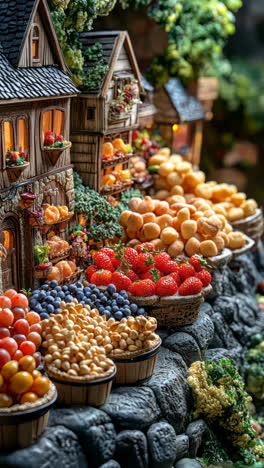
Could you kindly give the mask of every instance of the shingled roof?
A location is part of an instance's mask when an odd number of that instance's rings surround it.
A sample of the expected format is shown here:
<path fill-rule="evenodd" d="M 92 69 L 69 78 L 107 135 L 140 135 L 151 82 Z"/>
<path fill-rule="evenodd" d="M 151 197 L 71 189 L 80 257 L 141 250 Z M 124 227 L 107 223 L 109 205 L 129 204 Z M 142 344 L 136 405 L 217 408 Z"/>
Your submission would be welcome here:
<path fill-rule="evenodd" d="M 23 99 L 32 99 L 75 94 L 79 92 L 72 82 L 69 76 L 56 66 L 52 66 L 25 68 L 14 68 L 8 61 L 4 54 L 0 50 L 0 105 L 2 100 Z"/>
<path fill-rule="evenodd" d="M 203 107 L 200 103 L 195 97 L 188 94 L 186 90 L 178 79 L 172 78 L 164 86 L 171 101 L 177 113 L 178 113 L 180 122 L 190 122 L 198 120 L 203 120 L 205 115 Z"/>
<path fill-rule="evenodd" d="M 30 19 L 35 2 L 35 0 L 0 0 L 0 43 L 2 44 L 3 50 L 7 58 L 12 65 L 16 66 L 18 63 L 21 47 L 28 24 Z"/>

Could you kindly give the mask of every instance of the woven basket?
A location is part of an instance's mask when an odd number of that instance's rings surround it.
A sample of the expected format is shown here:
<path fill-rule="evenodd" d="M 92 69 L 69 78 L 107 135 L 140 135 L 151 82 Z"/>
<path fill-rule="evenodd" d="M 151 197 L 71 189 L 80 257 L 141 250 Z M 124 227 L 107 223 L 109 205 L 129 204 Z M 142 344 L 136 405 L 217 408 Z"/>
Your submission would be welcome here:
<path fill-rule="evenodd" d="M 145 297 L 130 296 L 131 300 L 139 305 L 144 307 L 148 315 L 155 317 L 159 327 L 172 327 L 190 325 L 197 319 L 199 312 L 200 305 L 204 302 L 204 296 L 211 292 L 213 286 L 209 285 L 196 295 L 186 296 L 180 296 L 178 295 L 163 297 L 154 296 L 145 298 Z"/>
<path fill-rule="evenodd" d="M 144 352 L 140 351 L 135 353 L 127 351 L 124 351 L 121 358 L 111 354 L 109 356 L 114 362 L 117 368 L 117 372 L 115 378 L 114 383 L 119 384 L 128 384 L 137 383 L 145 381 L 151 377 L 153 373 L 157 359 L 161 344 L 161 339 L 157 336 L 156 340 L 151 343 L 152 347 Z"/>
<path fill-rule="evenodd" d="M 263 214 L 261 209 L 257 209 L 255 214 L 251 216 L 231 223 L 234 229 L 238 230 L 244 233 L 252 239 L 254 240 L 256 249 L 258 242 L 263 234 L 264 232 L 264 223 Z"/>
<path fill-rule="evenodd" d="M 44 431 L 48 423 L 49 415 L 49 411 L 51 407 L 57 399 L 57 393 L 55 385 L 52 384 L 48 393 L 36 402 L 32 403 L 26 403 L 22 405 L 14 405 L 14 407 L 6 408 L 5 409 L 1 408 L 0 415 L 0 444 L 1 450 L 12 450 L 20 448 L 24 448 L 36 442 Z"/>
<path fill-rule="evenodd" d="M 246 253 L 255 249 L 255 241 L 249 237 L 245 234 L 244 234 L 246 238 L 246 244 L 242 247 L 238 249 L 232 250 L 232 258 L 235 258 Z"/>
<path fill-rule="evenodd" d="M 81 405 L 98 407 L 106 403 L 111 391 L 112 386 L 112 382 L 116 373 L 116 367 L 112 373 L 105 372 L 103 377 L 95 380 L 91 378 L 86 380 L 80 377 L 65 378 L 66 374 L 60 371 L 54 371 L 48 366 L 46 370 L 50 379 L 55 383 L 58 394 L 58 403 L 69 406 L 72 405 Z"/>
<path fill-rule="evenodd" d="M 211 257 L 207 257 L 206 260 L 207 264 L 212 268 L 210 269 L 215 269 L 221 267 L 222 267 L 227 264 L 232 260 L 232 252 L 230 249 L 226 248 L 224 248 L 222 252 L 219 255 Z"/>

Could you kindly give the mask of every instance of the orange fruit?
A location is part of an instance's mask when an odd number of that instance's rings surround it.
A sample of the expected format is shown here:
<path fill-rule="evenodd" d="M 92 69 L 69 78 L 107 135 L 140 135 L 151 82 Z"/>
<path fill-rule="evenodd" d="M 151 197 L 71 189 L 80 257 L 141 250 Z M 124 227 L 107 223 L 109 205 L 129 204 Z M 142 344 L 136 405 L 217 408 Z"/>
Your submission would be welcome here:
<path fill-rule="evenodd" d="M 15 360 L 11 360 L 4 365 L 1 370 L 1 374 L 4 379 L 9 380 L 11 379 L 13 375 L 15 375 L 18 371 L 18 362 Z"/>
<path fill-rule="evenodd" d="M 4 380 L 1 374 L 0 375 L 0 390 L 4 384 Z"/>
<path fill-rule="evenodd" d="M 11 396 L 5 393 L 0 393 L 0 406 L 1 408 L 10 407 L 13 403 L 13 401 Z"/>
<path fill-rule="evenodd" d="M 33 379 L 35 379 L 42 376 L 41 372 L 35 369 L 35 371 L 34 369 L 32 373 Z"/>
<path fill-rule="evenodd" d="M 48 391 L 50 387 L 50 381 L 47 377 L 43 376 L 39 377 L 37 377 L 34 381 L 32 386 L 31 391 L 35 393 L 39 396 L 41 396 L 45 395 Z"/>
<path fill-rule="evenodd" d="M 122 139 L 120 138 L 114 139 L 112 143 L 116 152 L 119 151 L 123 152 L 124 154 L 126 151 L 126 145 Z"/>
<path fill-rule="evenodd" d="M 28 393 L 24 393 L 21 398 L 20 401 L 21 404 L 28 402 L 34 402 L 38 400 L 38 395 L 36 393 L 30 392 L 26 392 Z"/>
<path fill-rule="evenodd" d="M 27 392 L 31 387 L 33 383 L 33 379 L 32 375 L 28 372 L 24 371 L 19 371 L 11 378 L 10 382 L 10 390 L 15 393 L 20 394 Z"/>
<path fill-rule="evenodd" d="M 27 356 L 23 356 L 19 361 L 19 367 L 20 369 L 28 372 L 31 373 L 35 370 L 36 366 L 36 363 L 34 357 L 30 355 L 25 355 Z"/>
<path fill-rule="evenodd" d="M 109 185 L 110 187 L 116 182 L 116 178 L 111 174 L 107 175 L 106 174 L 103 178 L 102 176 L 102 185 Z"/>
<path fill-rule="evenodd" d="M 103 156 L 108 156 L 106 157 L 112 158 L 114 154 L 114 150 L 113 145 L 109 142 L 107 142 L 103 144 L 102 150 Z"/>
<path fill-rule="evenodd" d="M 40 322 L 41 319 L 40 318 L 39 314 L 37 312 L 31 311 L 26 314 L 26 319 L 30 325 L 32 325 Z"/>

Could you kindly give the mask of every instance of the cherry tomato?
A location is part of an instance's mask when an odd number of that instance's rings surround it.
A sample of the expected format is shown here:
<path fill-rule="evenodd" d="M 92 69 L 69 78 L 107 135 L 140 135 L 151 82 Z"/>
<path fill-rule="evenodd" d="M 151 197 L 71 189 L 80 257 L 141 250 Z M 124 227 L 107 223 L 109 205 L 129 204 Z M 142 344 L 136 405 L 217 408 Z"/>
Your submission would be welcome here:
<path fill-rule="evenodd" d="M 0 388 L 1 390 L 4 384 L 4 380 L 1 374 L 0 375 Z M 35 378 L 38 376 L 34 377 Z"/>
<path fill-rule="evenodd" d="M 10 380 L 12 376 L 16 374 L 18 371 L 19 366 L 17 361 L 16 360 L 12 360 L 4 364 L 4 365 L 1 370 L 1 373 L 5 380 Z"/>
<path fill-rule="evenodd" d="M 12 300 L 12 299 L 17 293 L 17 291 L 13 289 L 9 289 L 4 292 L 4 296 L 6 296 L 10 299 Z"/>
<path fill-rule="evenodd" d="M 0 298 L 0 308 L 6 308 L 10 309 L 12 305 L 11 300 L 10 301 L 9 297 L 1 295 Z"/>
<path fill-rule="evenodd" d="M 11 396 L 5 393 L 0 393 L 0 407 L 3 408 L 9 407 L 13 404 L 13 400 Z"/>
<path fill-rule="evenodd" d="M 20 307 L 13 307 L 12 310 L 12 312 L 14 316 L 14 322 L 15 322 L 20 319 L 24 319 L 26 315 L 25 311 Z"/>
<path fill-rule="evenodd" d="M 19 371 L 11 378 L 10 382 L 10 390 L 15 393 L 20 394 L 27 392 L 31 387 L 33 383 L 33 379 L 32 375 L 28 372 L 24 371 Z"/>
<path fill-rule="evenodd" d="M 40 345 L 42 341 L 41 337 L 38 333 L 34 332 L 32 332 L 28 334 L 27 339 L 29 341 L 33 342 L 35 345 L 37 349 Z"/>
<path fill-rule="evenodd" d="M 8 329 L 3 327 L 1 327 L 0 330 L 0 339 L 7 337 L 11 336 L 10 335 L 10 333 Z"/>
<path fill-rule="evenodd" d="M 20 401 L 21 404 L 28 402 L 34 402 L 38 400 L 38 395 L 36 393 L 30 392 L 26 392 L 28 393 L 24 393 L 21 398 Z"/>
<path fill-rule="evenodd" d="M 34 343 L 30 341 L 24 341 L 19 347 L 20 350 L 26 355 L 31 355 L 35 353 L 36 349 L 36 347 Z"/>
<path fill-rule="evenodd" d="M 39 314 L 33 311 L 30 312 L 26 314 L 26 318 L 29 324 L 32 325 L 40 322 L 41 319 L 40 318 Z"/>
<path fill-rule="evenodd" d="M 15 330 L 16 330 L 18 334 L 22 334 L 26 336 L 28 335 L 29 331 L 29 325 L 26 319 L 18 319 L 14 324 Z"/>
<path fill-rule="evenodd" d="M 26 309 L 28 306 L 29 305 L 27 297 L 23 294 L 19 293 L 12 298 L 12 306 L 15 307 L 20 307 L 24 309 Z"/>
<path fill-rule="evenodd" d="M 2 368 L 2 366 L 6 363 L 11 360 L 11 356 L 10 355 L 6 349 L 0 349 L 0 368 Z"/>
<path fill-rule="evenodd" d="M 25 335 L 21 334 L 17 334 L 13 336 L 13 339 L 17 342 L 18 346 L 27 339 Z"/>
<path fill-rule="evenodd" d="M 39 377 L 37 377 L 34 381 L 32 386 L 31 391 L 35 393 L 39 396 L 41 396 L 45 395 L 48 391 L 50 387 L 50 381 L 47 377 L 43 376 Z"/>
<path fill-rule="evenodd" d="M 42 333 L 42 328 L 40 324 L 38 323 L 36 323 L 30 326 L 30 333 L 33 332 L 35 332 L 39 334 L 40 336 Z"/>
<path fill-rule="evenodd" d="M 7 337 L 0 340 L 0 349 L 6 349 L 11 356 L 15 353 L 18 348 L 18 346 L 15 340 L 11 337 Z"/>
<path fill-rule="evenodd" d="M 21 350 L 17 350 L 12 357 L 14 360 L 19 361 L 24 355 L 22 351 Z"/>
<path fill-rule="evenodd" d="M 41 353 L 39 352 L 35 352 L 33 355 L 34 358 L 36 362 L 36 367 L 38 367 L 41 363 Z"/>
<path fill-rule="evenodd" d="M 28 356 L 23 356 L 19 361 L 19 368 L 22 370 L 24 370 L 31 373 L 35 370 L 36 366 L 36 362 L 33 356 L 32 356 L 26 355 Z"/>
<path fill-rule="evenodd" d="M 36 369 L 32 371 L 32 375 L 34 380 L 37 378 L 42 376 L 41 372 Z"/>
<path fill-rule="evenodd" d="M 11 326 L 14 320 L 14 316 L 12 312 L 9 308 L 2 308 L 4 309 L 0 309 L 0 326 L 3 327 L 7 327 Z"/>

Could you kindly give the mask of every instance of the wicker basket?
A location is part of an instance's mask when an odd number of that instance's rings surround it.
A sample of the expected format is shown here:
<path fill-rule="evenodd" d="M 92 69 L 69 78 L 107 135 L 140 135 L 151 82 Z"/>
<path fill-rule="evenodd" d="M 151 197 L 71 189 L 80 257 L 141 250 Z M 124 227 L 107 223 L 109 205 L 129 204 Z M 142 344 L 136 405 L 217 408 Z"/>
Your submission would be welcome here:
<path fill-rule="evenodd" d="M 109 356 L 115 363 L 117 368 L 117 372 L 115 378 L 114 383 L 119 384 L 128 384 L 137 383 L 145 381 L 151 377 L 153 373 L 157 359 L 161 344 L 161 339 L 157 336 L 156 340 L 151 343 L 152 347 L 144 352 L 134 352 L 124 351 L 122 357 L 118 357 L 110 354 Z"/>
<path fill-rule="evenodd" d="M 232 258 L 235 258 L 241 255 L 251 251 L 255 249 L 255 241 L 249 237 L 245 234 L 244 234 L 246 238 L 246 244 L 242 247 L 238 249 L 232 250 Z"/>
<path fill-rule="evenodd" d="M 82 377 L 73 377 L 67 376 L 67 380 L 65 379 L 66 373 L 59 371 L 55 371 L 51 368 L 47 366 L 46 370 L 50 379 L 55 383 L 58 394 L 58 403 L 69 406 L 72 405 L 82 405 L 98 407 L 106 403 L 111 391 L 112 383 L 116 373 L 116 367 L 113 372 L 105 372 L 103 377 L 96 380 L 92 378 L 86 380 Z"/>
<path fill-rule="evenodd" d="M 200 305 L 204 302 L 204 296 L 211 292 L 213 286 L 209 285 L 196 295 L 186 296 L 181 296 L 177 295 L 164 297 L 154 296 L 145 298 L 145 297 L 130 296 L 131 300 L 139 305 L 144 307 L 148 315 L 155 317 L 159 327 L 172 327 L 190 325 L 197 319 L 199 312 Z"/>
<path fill-rule="evenodd" d="M 48 393 L 44 397 L 33 403 L 26 403 L 22 405 L 14 405 L 14 407 L 3 409 L 1 407 L 0 418 L 0 444 L 1 450 L 12 450 L 20 448 L 24 448 L 36 442 L 44 431 L 48 423 L 49 411 L 51 407 L 57 399 L 57 391 L 55 385 L 52 384 Z"/>
<path fill-rule="evenodd" d="M 264 230 L 264 223 L 263 214 L 261 209 L 257 209 L 255 214 L 251 216 L 231 223 L 234 229 L 238 230 L 242 232 L 254 240 L 256 249 L 258 242 L 263 234 Z"/>
<path fill-rule="evenodd" d="M 227 264 L 232 260 L 232 257 L 233 255 L 231 250 L 227 248 L 224 248 L 222 252 L 219 255 L 211 257 L 208 257 L 207 256 L 206 261 L 208 265 L 211 269 L 215 269 L 221 267 L 222 267 Z"/>

